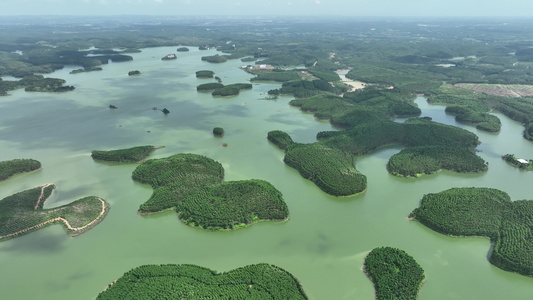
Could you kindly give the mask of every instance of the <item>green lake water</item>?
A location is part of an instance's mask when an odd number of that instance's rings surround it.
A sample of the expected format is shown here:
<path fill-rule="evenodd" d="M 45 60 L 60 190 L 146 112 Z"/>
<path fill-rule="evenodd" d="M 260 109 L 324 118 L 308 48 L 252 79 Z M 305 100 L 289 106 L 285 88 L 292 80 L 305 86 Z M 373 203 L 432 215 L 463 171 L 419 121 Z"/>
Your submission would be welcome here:
<path fill-rule="evenodd" d="M 18 90 L 0 99 L 0 160 L 31 158 L 39 160 L 43 166 L 42 170 L 17 176 L 0 183 L 0 198 L 47 183 L 56 183 L 57 189 L 46 203 L 46 208 L 61 205 L 88 195 L 100 196 L 110 203 L 111 209 L 104 221 L 86 233 L 74 238 L 67 236 L 61 226 L 55 225 L 0 243 L 0 299 L 93 299 L 111 282 L 130 269 L 143 264 L 197 264 L 220 272 L 251 264 L 266 262 L 282 267 L 298 278 L 310 299 L 374 299 L 373 286 L 361 270 L 365 255 L 373 248 L 381 246 L 398 247 L 413 256 L 424 269 L 427 278 L 421 290 L 420 299 L 526 299 L 533 297 L 533 279 L 498 269 L 488 262 L 489 240 L 484 238 L 453 238 L 436 233 L 405 218 L 418 204 L 423 195 L 455 187 L 493 187 L 507 192 L 513 200 L 533 198 L 531 186 L 533 172 L 521 171 L 505 163 L 500 157 L 508 152 L 524 158 L 533 158 L 533 144 L 522 137 L 523 126 L 497 113 L 503 124 L 501 134 L 490 134 L 478 131 L 474 127 L 458 124 L 439 106 L 429 106 L 420 96 L 416 101 L 423 111 L 423 116 L 430 116 L 436 121 L 460 126 L 480 135 L 479 155 L 489 162 L 489 172 L 482 174 L 458 174 L 446 171 L 416 179 L 403 179 L 389 175 L 385 167 L 387 160 L 402 148 L 386 148 L 359 158 L 356 167 L 368 177 L 368 191 L 362 195 L 342 198 L 330 197 L 283 163 L 283 152 L 268 142 L 267 131 L 279 129 L 288 132 L 297 142 L 314 142 L 317 131 L 336 130 L 329 124 L 288 105 L 292 97 L 281 97 L 276 100 L 260 100 L 268 90 L 279 87 L 272 83 L 254 83 L 253 89 L 230 98 L 213 98 L 210 93 L 198 93 L 195 86 L 215 80 L 195 78 L 195 71 L 206 69 L 214 71 L 225 84 L 247 82 L 252 76 L 239 69 L 240 59 L 220 64 L 212 64 L 199 60 L 201 56 L 215 54 L 214 50 L 179 53 L 176 61 L 160 61 L 164 55 L 175 52 L 176 47 L 146 49 L 134 56 L 133 62 L 105 64 L 103 71 L 70 75 L 69 71 L 78 67 L 69 67 L 46 76 L 63 78 L 77 89 L 62 94 L 30 93 Z M 205 155 L 220 162 L 224 166 L 227 181 L 253 178 L 267 180 L 282 192 L 290 211 L 290 220 L 279 223 L 265 222 L 231 232 L 208 232 L 188 227 L 179 221 L 175 211 L 143 217 L 136 212 L 140 204 L 149 199 L 151 187 L 133 182 L 130 177 L 137 164 L 120 165 L 92 161 L 90 150 L 109 150 L 148 144 L 166 147 L 153 153 L 150 159 L 189 152 Z M 223 138 L 213 137 L 211 130 L 217 126 L 223 127 L 226 133 Z M 133 77 L 126 76 L 130 70 L 139 70 L 143 74 Z M 167 108 L 171 114 L 165 115 L 151 107 Z M 109 110 L 110 103 L 117 106 L 116 110 Z"/>

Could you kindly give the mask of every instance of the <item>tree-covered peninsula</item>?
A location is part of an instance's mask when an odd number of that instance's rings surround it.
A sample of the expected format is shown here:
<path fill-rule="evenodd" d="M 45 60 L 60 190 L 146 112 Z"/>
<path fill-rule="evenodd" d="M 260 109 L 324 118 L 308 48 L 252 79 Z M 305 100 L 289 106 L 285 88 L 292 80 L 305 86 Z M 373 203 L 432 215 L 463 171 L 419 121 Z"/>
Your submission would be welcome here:
<path fill-rule="evenodd" d="M 114 162 L 126 163 L 130 163 L 139 162 L 145 159 L 154 151 L 159 148 L 149 145 L 145 146 L 140 146 L 124 149 L 110 150 L 106 151 L 102 150 L 93 150 L 91 153 L 92 158 L 96 160 L 100 160 Z"/>
<path fill-rule="evenodd" d="M 52 183 L 20 192 L 0 200 L 0 241 L 16 237 L 33 231 L 48 225 L 59 223 L 63 225 L 69 235 L 75 236 L 84 232 L 98 224 L 105 216 L 109 208 L 108 203 L 102 199 L 94 196 L 85 197 L 66 205 L 49 209 L 43 209 L 43 204 L 50 195 L 55 187 Z"/>
<path fill-rule="evenodd" d="M 138 267 L 126 273 L 98 295 L 97 300 L 114 299 L 194 299 L 259 299 L 279 300 L 292 299 L 308 299 L 302 287 L 296 278 L 286 271 L 276 266 L 263 263 L 238 268 L 231 271 L 220 273 L 200 266 L 183 264 L 179 265 L 146 265 Z"/>
<path fill-rule="evenodd" d="M 372 250 L 365 259 L 364 264 L 364 271 L 374 284 L 377 300 L 394 299 L 409 299 L 416 300 L 418 297 L 419 290 L 425 278 L 424 271 L 414 259 L 404 251 L 396 248 L 388 247 L 380 247 Z"/>
<path fill-rule="evenodd" d="M 391 117 L 399 115 L 418 115 L 420 110 L 404 99 L 410 96 L 401 92 L 373 87 L 360 91 L 346 94 L 342 97 L 325 94 L 316 95 L 311 97 L 292 100 L 289 104 L 299 107 L 302 111 L 313 112 L 316 118 L 329 119 L 332 124 L 345 129 L 338 131 L 319 132 L 317 136 L 318 142 L 310 144 L 291 144 L 290 136 L 275 131 L 269 134 L 269 140 L 285 149 L 286 153 L 284 160 L 287 164 L 295 168 L 306 178 L 311 180 L 327 193 L 334 195 L 348 195 L 366 190 L 366 178 L 355 169 L 355 158 L 385 146 L 396 145 L 406 147 L 401 152 L 391 157 L 387 165 L 388 170 L 392 175 L 411 177 L 433 173 L 443 169 L 459 172 L 482 172 L 488 170 L 484 160 L 475 154 L 474 149 L 479 143 L 478 138 L 475 134 L 460 128 L 434 122 L 426 118 L 412 118 L 402 123 L 392 122 Z"/>
<path fill-rule="evenodd" d="M 149 200 L 140 206 L 139 212 L 144 214 L 176 209 L 179 217 L 184 223 L 194 227 L 212 230 L 224 230 L 233 229 L 249 225 L 263 220 L 284 220 L 288 218 L 289 212 L 280 192 L 269 183 L 262 180 L 248 180 L 224 182 L 224 170 L 221 164 L 207 157 L 195 154 L 178 154 L 165 158 L 148 160 L 144 162 L 135 169 L 132 176 L 133 180 L 151 185 L 154 191 Z"/>
<path fill-rule="evenodd" d="M 507 193 L 496 189 L 486 188 L 453 188 L 442 192 L 428 194 L 423 197 L 419 207 L 414 210 L 409 217 L 440 233 L 456 236 L 485 236 L 491 239 L 492 247 L 489 256 L 489 261 L 499 268 L 529 276 L 533 276 L 533 242 L 531 238 L 533 234 L 533 200 L 512 201 Z"/>
<path fill-rule="evenodd" d="M 41 164 L 39 161 L 32 159 L 15 159 L 11 160 L 5 161 L 0 161 L 0 181 L 6 180 L 12 176 L 19 173 L 30 172 L 41 168 Z"/>

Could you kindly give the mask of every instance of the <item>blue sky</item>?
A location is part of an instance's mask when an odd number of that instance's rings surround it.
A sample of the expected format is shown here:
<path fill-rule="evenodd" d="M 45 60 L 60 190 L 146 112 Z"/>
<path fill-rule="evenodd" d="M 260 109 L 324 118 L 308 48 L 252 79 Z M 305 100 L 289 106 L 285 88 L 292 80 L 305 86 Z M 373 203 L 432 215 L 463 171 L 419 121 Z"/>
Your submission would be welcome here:
<path fill-rule="evenodd" d="M 446 16 L 510 16 L 533 17 L 533 1 L 528 0 L 386 0 L 0 0 L 0 15 L 138 15 L 332 15 L 355 16 L 427 16 L 431 17 Z"/>

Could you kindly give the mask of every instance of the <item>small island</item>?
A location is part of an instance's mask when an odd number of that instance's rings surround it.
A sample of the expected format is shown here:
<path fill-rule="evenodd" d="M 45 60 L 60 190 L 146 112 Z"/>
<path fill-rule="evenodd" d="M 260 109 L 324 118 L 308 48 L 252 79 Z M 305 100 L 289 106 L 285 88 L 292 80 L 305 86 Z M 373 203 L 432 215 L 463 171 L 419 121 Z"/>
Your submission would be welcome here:
<path fill-rule="evenodd" d="M 252 84 L 246 83 L 238 83 L 226 85 L 220 83 L 216 83 L 212 82 L 214 83 L 209 83 L 201 84 L 197 86 L 197 91 L 212 91 L 212 96 L 218 96 L 225 97 L 234 96 L 239 94 L 241 90 L 248 90 L 253 88 Z"/>
<path fill-rule="evenodd" d="M 202 62 L 203 61 L 206 61 L 212 63 L 222 63 L 227 61 L 227 57 L 222 55 L 217 54 L 215 55 L 209 56 L 205 56 L 201 57 Z"/>
<path fill-rule="evenodd" d="M 380 247 L 372 250 L 365 259 L 364 264 L 364 272 L 370 279 L 374 285 L 377 300 L 394 299 L 418 299 L 419 290 L 423 283 L 425 278 L 424 271 L 414 259 L 404 251 L 396 248 L 388 247 Z"/>
<path fill-rule="evenodd" d="M 221 137 L 224 136 L 224 132 L 225 133 L 223 128 L 219 127 L 215 127 L 214 129 L 213 127 L 213 135 L 217 137 Z"/>
<path fill-rule="evenodd" d="M 129 71 L 128 74 L 128 76 L 134 76 L 139 75 L 142 73 L 138 70 L 132 70 L 134 71 Z"/>
<path fill-rule="evenodd" d="M 215 73 L 215 72 L 208 70 L 199 70 L 201 71 L 196 71 L 196 77 L 199 78 L 213 78 Z"/>
<path fill-rule="evenodd" d="M 511 165 L 520 169 L 529 171 L 533 170 L 533 160 L 531 159 L 516 158 L 513 154 L 507 154 L 502 156 L 503 161 L 504 160 Z"/>
<path fill-rule="evenodd" d="M 189 50 L 189 48 L 185 47 L 180 47 L 175 51 L 180 52 L 188 52 Z"/>
<path fill-rule="evenodd" d="M 132 178 L 137 182 L 150 184 L 154 190 L 149 200 L 140 206 L 139 211 L 142 214 L 154 213 L 169 210 L 176 210 L 180 219 L 189 226 L 211 230 L 229 230 L 247 226 L 257 222 L 271 220 L 283 221 L 288 219 L 289 212 L 280 192 L 269 183 L 262 180 L 247 180 L 224 182 L 224 170 L 221 164 L 207 157 L 195 154 L 178 154 L 166 158 L 146 160 L 133 171 Z"/>
<path fill-rule="evenodd" d="M 420 204 L 409 216 L 410 219 L 418 221 L 431 229 L 446 235 L 459 236 L 484 236 L 490 238 L 493 247 L 489 253 L 489 261 L 494 265 L 504 270 L 515 272 L 528 276 L 533 275 L 533 231 L 533 200 L 512 201 L 507 193 L 496 189 L 486 188 L 453 188 L 442 192 L 424 195 Z"/>
<path fill-rule="evenodd" d="M 93 150 L 91 153 L 92 158 L 96 160 L 100 160 L 113 162 L 126 163 L 133 163 L 142 161 L 148 157 L 151 153 L 157 149 L 161 149 L 150 145 L 145 146 L 139 146 L 125 149 L 111 150 L 107 151 L 99 150 Z"/>
<path fill-rule="evenodd" d="M 232 86 L 225 86 L 222 88 L 220 88 L 213 91 L 212 94 L 213 96 L 217 96 L 226 97 L 238 95 L 240 93 L 240 89 L 238 87 Z"/>
<path fill-rule="evenodd" d="M 100 67 L 85 67 L 87 68 L 76 69 L 69 72 L 69 74 L 75 74 L 87 72 L 100 71 L 104 70 Z"/>
<path fill-rule="evenodd" d="M 48 225 L 59 223 L 63 225 L 69 235 L 75 236 L 88 230 L 98 224 L 105 216 L 109 208 L 108 203 L 100 198 L 93 196 L 83 198 L 66 205 L 49 209 L 43 209 L 43 204 L 50 195 L 55 187 L 53 184 L 47 184 L 42 186 L 20 192 L 0 200 L 0 241 L 16 237 L 31 232 Z"/>
<path fill-rule="evenodd" d="M 5 180 L 19 173 L 31 172 L 32 171 L 37 170 L 41 168 L 41 164 L 39 161 L 32 159 L 15 159 L 7 161 L 0 161 L 0 181 Z"/>
<path fill-rule="evenodd" d="M 226 272 L 220 273 L 200 266 L 183 264 L 179 265 L 172 264 L 160 265 L 144 265 L 131 270 L 109 285 L 107 289 L 98 295 L 97 300 L 116 299 L 207 299 L 262 299 L 283 300 L 287 299 L 302 300 L 308 299 L 297 279 L 291 274 L 283 269 L 273 265 L 262 263 L 239 268 Z"/>
<path fill-rule="evenodd" d="M 173 60 L 177 59 L 177 56 L 174 54 L 169 54 L 161 58 L 161 60 Z"/>
<path fill-rule="evenodd" d="M 204 83 L 206 84 L 201 84 L 197 86 L 197 91 L 210 91 L 222 88 L 224 87 L 224 85 L 220 83 Z"/>

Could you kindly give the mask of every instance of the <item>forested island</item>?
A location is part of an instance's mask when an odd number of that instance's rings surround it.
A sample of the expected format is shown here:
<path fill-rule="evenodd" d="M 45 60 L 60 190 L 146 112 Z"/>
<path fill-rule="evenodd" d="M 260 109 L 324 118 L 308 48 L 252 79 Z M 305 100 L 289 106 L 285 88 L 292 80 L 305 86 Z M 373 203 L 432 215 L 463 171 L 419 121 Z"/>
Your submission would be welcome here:
<path fill-rule="evenodd" d="M 154 151 L 159 148 L 149 145 L 144 146 L 138 146 L 130 148 L 104 151 L 105 150 L 93 150 L 91 153 L 91 157 L 96 160 L 100 160 L 113 162 L 126 163 L 130 163 L 139 162 L 145 159 Z"/>
<path fill-rule="evenodd" d="M 39 161 L 32 159 L 14 159 L 12 160 L 4 161 L 0 161 L 0 181 L 5 180 L 19 173 L 31 172 L 32 171 L 37 170 L 41 168 L 41 164 Z"/>
<path fill-rule="evenodd" d="M 140 206 L 139 212 L 143 214 L 154 213 L 167 210 L 176 210 L 180 219 L 187 225 L 210 230 L 230 230 L 250 225 L 257 222 L 269 220 L 276 220 L 280 221 L 288 219 L 289 212 L 280 192 L 268 182 L 261 180 L 247 180 L 224 182 L 224 170 L 221 164 L 207 157 L 195 154 L 178 154 L 165 158 L 148 160 L 144 162 L 135 169 L 132 176 L 133 180 L 151 185 L 154 191 L 149 200 Z"/>
<path fill-rule="evenodd" d="M 144 265 L 127 272 L 115 282 L 109 285 L 107 289 L 98 295 L 97 300 L 114 299 L 152 299 L 156 298 L 175 299 L 200 299 L 216 297 L 218 299 L 270 299 L 274 300 L 295 299 L 308 299 L 297 279 L 288 272 L 276 266 L 263 263 L 243 267 L 230 271 L 221 273 L 202 267 L 194 265 Z"/>
<path fill-rule="evenodd" d="M 234 96 L 239 94 L 241 90 L 247 90 L 252 89 L 252 84 L 246 83 L 239 83 L 224 85 L 219 82 L 217 83 L 209 83 L 201 84 L 197 86 L 197 91 L 212 91 L 212 96 L 219 96 L 223 97 Z"/>
<path fill-rule="evenodd" d="M 212 63 L 222 63 L 227 61 L 227 57 L 223 55 L 216 54 L 216 55 L 209 56 L 205 56 L 201 57 L 202 62 L 203 61 L 206 61 Z"/>
<path fill-rule="evenodd" d="M 63 225 L 69 235 L 74 236 L 83 233 L 98 224 L 105 216 L 109 208 L 107 202 L 100 198 L 93 196 L 82 198 L 66 205 L 61 206 L 49 209 L 43 209 L 44 202 L 51 194 L 55 187 L 52 183 L 20 192 L 0 200 L 0 241 L 16 237 L 31 232 L 48 225 L 59 223 Z"/>
<path fill-rule="evenodd" d="M 195 73 L 197 78 L 213 78 L 215 73 L 213 71 L 207 70 L 199 70 L 201 71 L 196 71 L 196 73 Z"/>
<path fill-rule="evenodd" d="M 523 170 L 533 170 L 533 160 L 529 159 L 516 158 L 513 154 L 507 154 L 502 156 L 503 161 L 504 160 L 511 165 Z"/>
<path fill-rule="evenodd" d="M 88 67 L 86 68 L 76 69 L 69 72 L 69 74 L 75 74 L 89 72 L 97 71 L 101 71 L 104 70 L 100 67 Z"/>
<path fill-rule="evenodd" d="M 533 200 L 512 201 L 507 193 L 496 189 L 486 188 L 453 188 L 442 192 L 424 195 L 420 203 L 420 207 L 413 210 L 409 217 L 440 233 L 456 236 L 485 236 L 491 239 L 492 248 L 489 252 L 489 261 L 496 266 L 504 270 L 515 272 L 529 276 L 533 276 L 533 242 L 530 238 L 533 234 Z"/>
<path fill-rule="evenodd" d="M 418 292 L 425 279 L 424 271 L 414 259 L 404 251 L 396 248 L 388 247 L 380 247 L 372 250 L 366 257 L 364 263 L 364 271 L 374 284 L 377 300 L 392 299 L 410 299 L 414 300 L 418 299 Z"/>

